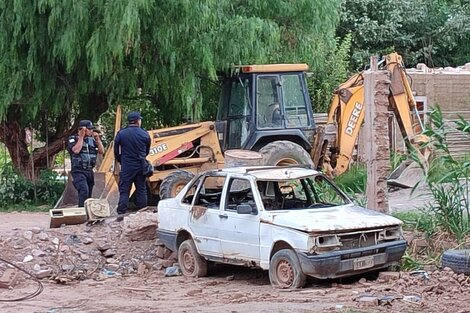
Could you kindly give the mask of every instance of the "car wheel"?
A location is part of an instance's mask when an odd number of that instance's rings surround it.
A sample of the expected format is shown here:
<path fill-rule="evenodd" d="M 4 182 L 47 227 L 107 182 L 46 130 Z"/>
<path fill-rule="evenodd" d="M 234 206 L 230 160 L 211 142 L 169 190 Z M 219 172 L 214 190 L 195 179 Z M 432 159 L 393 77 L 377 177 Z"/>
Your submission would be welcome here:
<path fill-rule="evenodd" d="M 192 239 L 187 239 L 179 246 L 178 251 L 178 262 L 180 266 L 182 272 L 185 276 L 196 277 L 202 277 L 207 275 L 207 262 L 204 258 L 200 256 Z"/>
<path fill-rule="evenodd" d="M 307 276 L 303 273 L 301 269 L 299 260 L 296 254 L 293 250 L 288 249 L 284 249 L 276 252 L 273 256 L 270 262 L 269 271 L 269 275 L 270 281 L 273 287 L 285 289 L 290 289 L 301 288 L 305 285 Z"/>
<path fill-rule="evenodd" d="M 442 267 L 448 267 L 452 269 L 456 273 L 462 273 L 470 276 L 470 249 L 462 249 L 460 250 L 448 250 L 443 253 L 442 258 Z"/>

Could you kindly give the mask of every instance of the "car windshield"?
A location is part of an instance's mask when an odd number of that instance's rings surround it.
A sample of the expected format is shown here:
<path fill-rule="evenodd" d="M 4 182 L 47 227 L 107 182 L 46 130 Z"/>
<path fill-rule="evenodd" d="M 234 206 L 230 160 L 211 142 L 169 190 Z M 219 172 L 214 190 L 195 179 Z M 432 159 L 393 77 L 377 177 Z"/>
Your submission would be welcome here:
<path fill-rule="evenodd" d="M 350 200 L 346 197 L 329 181 L 322 175 L 313 176 L 299 179 L 283 180 L 257 180 L 257 184 L 263 203 L 265 210 L 296 210 L 320 208 L 342 205 L 350 203 Z"/>

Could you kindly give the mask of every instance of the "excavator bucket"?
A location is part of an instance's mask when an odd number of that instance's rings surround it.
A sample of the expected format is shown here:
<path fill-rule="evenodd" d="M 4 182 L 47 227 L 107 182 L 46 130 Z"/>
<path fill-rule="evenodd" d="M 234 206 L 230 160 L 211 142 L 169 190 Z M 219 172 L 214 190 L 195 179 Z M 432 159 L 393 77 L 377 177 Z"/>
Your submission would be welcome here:
<path fill-rule="evenodd" d="M 388 185 L 400 187 L 405 188 L 412 188 L 422 180 L 425 174 L 423 169 L 417 162 L 413 161 L 402 162 L 390 175 L 387 181 Z"/>
<path fill-rule="evenodd" d="M 94 174 L 94 180 L 95 184 L 93 189 L 92 198 L 97 199 L 106 199 L 110 206 L 111 215 L 116 210 L 119 198 L 118 185 L 119 164 L 114 161 L 113 142 L 111 142 L 107 149 L 105 154 Z M 73 180 L 70 172 L 67 178 L 67 182 L 63 193 L 53 209 L 78 206 L 78 196 L 77 191 L 73 185 Z M 121 117 L 122 115 L 120 106 L 118 106 L 116 111 L 115 130 L 115 134 L 119 131 L 121 123 Z"/>

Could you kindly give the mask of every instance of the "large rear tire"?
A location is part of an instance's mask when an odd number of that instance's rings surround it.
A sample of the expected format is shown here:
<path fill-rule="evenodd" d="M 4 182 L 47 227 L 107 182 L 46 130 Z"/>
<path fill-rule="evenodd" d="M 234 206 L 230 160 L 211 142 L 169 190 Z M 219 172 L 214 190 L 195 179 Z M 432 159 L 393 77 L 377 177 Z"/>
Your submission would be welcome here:
<path fill-rule="evenodd" d="M 263 155 L 264 161 L 264 165 L 277 166 L 284 166 L 301 164 L 304 165 L 310 165 L 313 169 L 314 165 L 310 156 L 305 149 L 304 149 L 299 145 L 290 141 L 275 141 L 268 144 L 258 151 Z"/>
<path fill-rule="evenodd" d="M 191 172 L 180 170 L 171 173 L 161 182 L 159 193 L 160 199 L 172 198 L 176 196 L 183 187 L 195 176 Z"/>
<path fill-rule="evenodd" d="M 201 256 L 200 256 L 192 239 L 187 239 L 179 246 L 177 254 L 178 256 L 178 262 L 180 266 L 182 272 L 185 276 L 196 277 L 203 277 L 207 275 L 207 261 Z"/>

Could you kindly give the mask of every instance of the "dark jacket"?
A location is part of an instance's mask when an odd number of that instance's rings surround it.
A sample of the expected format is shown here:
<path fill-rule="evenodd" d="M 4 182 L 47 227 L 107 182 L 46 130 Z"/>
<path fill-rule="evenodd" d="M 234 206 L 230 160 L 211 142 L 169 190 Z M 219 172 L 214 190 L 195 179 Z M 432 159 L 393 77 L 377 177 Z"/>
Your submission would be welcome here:
<path fill-rule="evenodd" d="M 129 125 L 129 126 L 119 131 L 116 136 L 114 142 L 114 154 L 115 158 L 121 165 L 121 170 L 136 170 L 142 168 L 142 161 L 149 153 L 151 141 L 148 132 L 136 125 Z"/>
<path fill-rule="evenodd" d="M 90 171 L 92 170 L 96 163 L 98 151 L 98 147 L 96 142 L 93 137 L 85 137 L 83 141 L 83 145 L 81 151 L 76 155 L 72 150 L 72 149 L 78 141 L 78 135 L 74 135 L 69 137 L 68 142 L 67 149 L 71 157 L 71 161 L 72 171 L 81 171 L 85 170 Z"/>

